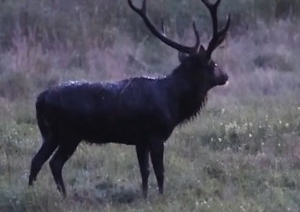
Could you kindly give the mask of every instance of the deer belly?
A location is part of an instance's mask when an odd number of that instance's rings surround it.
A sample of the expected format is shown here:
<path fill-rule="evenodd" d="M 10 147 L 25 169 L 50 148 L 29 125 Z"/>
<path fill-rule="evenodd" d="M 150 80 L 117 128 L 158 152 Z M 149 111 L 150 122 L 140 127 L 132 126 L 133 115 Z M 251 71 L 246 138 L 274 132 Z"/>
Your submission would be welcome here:
<path fill-rule="evenodd" d="M 94 143 L 119 143 L 123 144 L 134 145 L 145 136 L 145 130 L 140 127 L 134 126 L 133 126 L 128 123 L 129 124 L 123 125 L 125 124 L 116 124 L 112 125 L 106 124 L 101 124 L 97 126 L 91 125 L 93 126 L 85 127 L 82 129 L 83 133 L 83 140 Z"/>

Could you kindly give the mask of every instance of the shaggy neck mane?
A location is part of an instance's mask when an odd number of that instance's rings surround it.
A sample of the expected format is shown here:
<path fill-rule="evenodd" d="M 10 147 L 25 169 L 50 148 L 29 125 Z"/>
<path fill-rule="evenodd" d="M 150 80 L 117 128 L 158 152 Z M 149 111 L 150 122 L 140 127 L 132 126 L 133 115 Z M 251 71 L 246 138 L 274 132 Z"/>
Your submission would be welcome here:
<path fill-rule="evenodd" d="M 177 125 L 188 121 L 195 117 L 199 113 L 201 109 L 205 104 L 207 99 L 208 86 L 205 80 L 200 78 L 192 73 L 196 73 L 191 69 L 192 66 L 186 67 L 190 64 L 185 64 L 183 63 L 173 71 L 173 73 L 167 78 L 171 81 L 170 86 L 171 84 L 172 96 L 176 99 L 177 105 L 177 109 L 176 113 L 177 121 Z"/>

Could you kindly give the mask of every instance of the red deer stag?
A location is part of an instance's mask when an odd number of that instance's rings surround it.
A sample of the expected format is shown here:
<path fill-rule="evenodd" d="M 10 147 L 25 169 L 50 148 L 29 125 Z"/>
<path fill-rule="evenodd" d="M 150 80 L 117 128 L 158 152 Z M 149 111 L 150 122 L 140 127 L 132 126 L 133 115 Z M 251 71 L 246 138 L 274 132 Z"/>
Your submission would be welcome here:
<path fill-rule="evenodd" d="M 206 0 L 201 0 L 209 10 L 212 20 L 213 35 L 206 49 L 201 45 L 198 32 L 193 22 L 193 29 L 195 36 L 195 45 L 191 47 L 179 44 L 168 38 L 153 25 L 146 14 L 146 0 L 143 1 L 141 10 L 134 6 L 131 0 L 127 0 L 130 8 L 140 16 L 153 35 L 169 46 L 179 51 L 179 57 L 180 65 L 167 76 L 155 79 L 140 77 L 129 78 L 115 83 L 87 83 L 83 82 L 62 84 L 44 91 L 37 96 L 36 107 L 37 122 L 43 139 L 42 145 L 32 160 L 29 178 L 29 185 L 32 185 L 45 161 L 55 152 L 50 161 L 50 168 L 59 191 L 66 197 L 66 191 L 62 176 L 62 169 L 66 161 L 71 157 L 79 143 L 83 140 L 92 143 L 120 143 L 130 145 L 135 145 L 142 179 L 142 187 L 144 198 L 148 192 L 149 158 L 151 158 L 158 185 L 159 193 L 163 193 L 164 179 L 164 167 L 163 163 L 164 143 L 169 137 L 175 127 L 197 115 L 201 108 L 205 104 L 208 91 L 215 86 L 223 85 L 228 81 L 228 76 L 211 58 L 212 53 L 224 40 L 230 24 L 230 16 L 228 16 L 227 22 L 223 30 L 218 30 L 217 9 L 221 0 L 217 0 L 215 4 L 210 3 Z"/>

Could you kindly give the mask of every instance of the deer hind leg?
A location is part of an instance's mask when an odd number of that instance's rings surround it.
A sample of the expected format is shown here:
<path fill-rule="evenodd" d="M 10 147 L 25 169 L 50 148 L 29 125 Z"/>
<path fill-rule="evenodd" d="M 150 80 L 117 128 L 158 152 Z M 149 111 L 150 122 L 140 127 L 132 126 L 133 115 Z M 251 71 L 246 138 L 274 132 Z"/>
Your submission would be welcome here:
<path fill-rule="evenodd" d="M 137 145 L 136 148 L 137 155 L 140 169 L 142 180 L 142 186 L 143 194 L 144 198 L 146 198 L 148 194 L 148 179 L 150 171 L 149 168 L 149 150 L 146 146 L 142 145 Z"/>
<path fill-rule="evenodd" d="M 54 139 L 53 136 L 42 136 L 44 137 L 44 141 L 42 145 L 38 151 L 33 158 L 31 164 L 29 179 L 29 186 L 31 186 L 36 179 L 37 175 L 39 172 L 42 166 L 46 161 L 52 154 L 55 150 L 57 148 L 58 144 L 57 140 Z"/>
<path fill-rule="evenodd" d="M 76 149 L 80 141 L 72 141 L 74 142 L 65 143 L 59 146 L 57 150 L 53 156 L 50 161 L 50 167 L 56 184 L 58 189 L 63 195 L 65 198 L 66 196 L 66 191 L 63 180 L 62 175 L 62 169 L 65 163 L 72 155 Z"/>
<path fill-rule="evenodd" d="M 156 176 L 157 181 L 159 190 L 160 195 L 161 194 L 163 193 L 164 179 L 164 166 L 163 162 L 164 148 L 164 143 L 161 141 L 155 141 L 157 142 L 152 142 L 150 145 L 150 151 L 151 159 L 153 166 L 154 171 Z"/>

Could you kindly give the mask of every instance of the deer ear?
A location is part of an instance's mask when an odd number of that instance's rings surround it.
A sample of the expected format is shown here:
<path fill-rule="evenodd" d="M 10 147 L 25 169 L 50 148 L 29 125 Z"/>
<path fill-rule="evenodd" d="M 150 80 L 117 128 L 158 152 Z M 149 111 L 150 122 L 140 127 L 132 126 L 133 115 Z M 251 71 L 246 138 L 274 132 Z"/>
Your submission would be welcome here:
<path fill-rule="evenodd" d="M 198 54 L 201 58 L 207 58 L 207 53 L 203 46 L 201 44 Z"/>
<path fill-rule="evenodd" d="M 178 58 L 181 63 L 183 63 L 185 60 L 189 55 L 189 54 L 179 51 L 178 52 Z"/>

